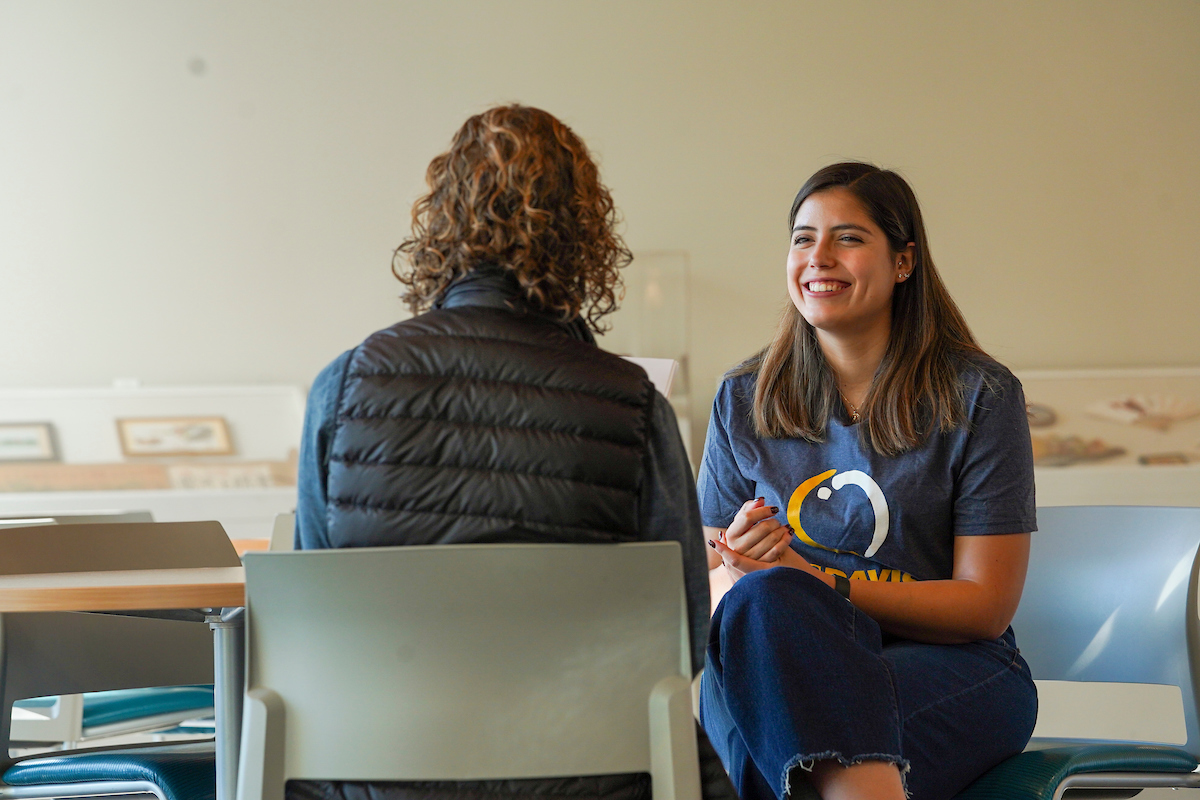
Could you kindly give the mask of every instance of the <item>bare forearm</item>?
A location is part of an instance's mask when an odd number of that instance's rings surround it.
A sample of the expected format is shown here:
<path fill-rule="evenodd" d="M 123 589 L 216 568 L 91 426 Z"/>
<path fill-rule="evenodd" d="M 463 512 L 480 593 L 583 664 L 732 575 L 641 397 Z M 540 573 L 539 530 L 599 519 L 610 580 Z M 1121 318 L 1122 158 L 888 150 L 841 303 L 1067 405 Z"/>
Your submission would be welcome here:
<path fill-rule="evenodd" d="M 968 580 L 953 579 L 945 580 L 897 583 L 851 580 L 850 600 L 859 608 L 878 622 L 881 628 L 888 633 L 912 640 L 942 644 L 954 644 L 999 637 L 1010 624 L 1012 613 L 1000 599 L 992 596 L 983 585 Z"/>
<path fill-rule="evenodd" d="M 849 600 L 878 622 L 883 630 L 905 638 L 932 643 L 952 644 L 999 637 L 1011 622 L 1020 599 L 1029 557 L 1029 533 L 956 537 L 952 579 L 894 583 L 859 580 L 850 580 Z M 796 551 L 785 546 L 774 563 L 756 560 L 732 550 L 721 543 L 713 543 L 714 547 L 735 578 L 749 571 L 774 568 L 804 569 L 832 587 L 835 583 L 832 576 L 817 569 Z"/>
<path fill-rule="evenodd" d="M 1024 573 L 1024 564 L 1022 560 L 1019 581 L 1014 588 L 1008 581 L 981 582 L 965 578 L 910 582 L 880 582 L 861 580 L 850 580 L 850 601 L 875 620 L 888 633 L 905 638 L 932 643 L 951 644 L 999 637 L 1008 626 L 1015 612 Z M 818 570 L 799 557 L 786 554 L 781 560 L 785 565 L 810 570 L 832 587 L 833 577 Z"/>
<path fill-rule="evenodd" d="M 714 527 L 704 526 L 702 530 L 705 538 L 708 541 L 721 539 L 724 533 L 724 529 Z M 722 561 L 719 554 L 710 547 L 707 554 L 709 571 L 722 566 Z"/>

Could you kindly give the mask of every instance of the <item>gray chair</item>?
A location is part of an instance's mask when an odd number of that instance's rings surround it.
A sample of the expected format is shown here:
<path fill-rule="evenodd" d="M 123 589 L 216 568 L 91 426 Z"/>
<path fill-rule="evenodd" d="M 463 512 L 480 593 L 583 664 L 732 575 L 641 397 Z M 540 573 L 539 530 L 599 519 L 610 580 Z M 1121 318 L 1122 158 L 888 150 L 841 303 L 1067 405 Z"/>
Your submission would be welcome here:
<path fill-rule="evenodd" d="M 8 613 L 0 615 L 0 742 L 7 764 L 0 786 L 0 797 L 63 797 L 96 794 L 96 782 L 124 786 L 131 781 L 115 779 L 122 775 L 143 775 L 141 792 L 155 790 L 166 800 L 178 800 L 173 790 L 154 783 L 154 777 L 175 770 L 187 786 L 196 780 L 194 766 L 203 775 L 212 775 L 212 752 L 192 749 L 147 751 L 149 757 L 86 754 L 50 759 L 38 756 L 8 760 L 12 703 L 23 698 L 132 688 L 204 684 L 213 682 L 213 638 L 202 612 L 185 610 L 176 612 L 66 613 L 62 612 Z M 240 566 L 240 561 L 222 527 L 216 522 L 175 523 L 79 524 L 0 529 L 0 575 L 114 570 Z M 86 780 L 89 761 L 102 765 L 95 780 Z"/>
<path fill-rule="evenodd" d="M 280 551 L 292 551 L 294 542 L 295 512 L 277 514 L 274 519 L 268 550 L 275 552 Z"/>
<path fill-rule="evenodd" d="M 690 704 L 688 631 L 680 551 L 677 542 L 614 545 L 466 545 L 247 553 L 247 687 L 238 800 L 282 800 L 289 779 L 378 781 L 523 779 L 556 776 L 650 773 L 654 800 L 698 800 L 700 791 L 696 739 Z"/>
<path fill-rule="evenodd" d="M 1039 719 L 1030 748 L 988 772 L 958 796 L 967 800 L 1055 800 L 1068 791 L 1072 796 L 1131 797 L 1144 787 L 1200 788 L 1200 725 L 1196 689 L 1200 682 L 1200 621 L 1196 609 L 1200 586 L 1200 508 L 1122 507 L 1058 507 L 1038 509 L 1039 531 L 1033 534 L 1029 573 L 1013 628 L 1039 689 Z"/>
<path fill-rule="evenodd" d="M 22 519 L 39 518 L 49 520 L 56 524 L 118 523 L 153 522 L 152 512 L 145 510 L 124 511 L 120 510 L 105 511 L 101 509 L 96 511 L 84 511 L 52 512 L 21 515 L 17 516 L 11 515 L 0 516 L 0 523 L 7 523 Z"/>

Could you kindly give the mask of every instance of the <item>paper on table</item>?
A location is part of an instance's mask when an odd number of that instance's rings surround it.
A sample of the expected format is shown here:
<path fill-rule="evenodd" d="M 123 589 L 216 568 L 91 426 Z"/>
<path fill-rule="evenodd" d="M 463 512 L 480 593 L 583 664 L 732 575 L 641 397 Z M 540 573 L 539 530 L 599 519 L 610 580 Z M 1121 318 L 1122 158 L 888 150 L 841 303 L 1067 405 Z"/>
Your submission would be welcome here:
<path fill-rule="evenodd" d="M 678 362 L 673 359 L 661 358 L 653 358 L 625 356 L 625 360 L 642 367 L 658 391 L 669 400 L 673 382 L 678 368 Z"/>

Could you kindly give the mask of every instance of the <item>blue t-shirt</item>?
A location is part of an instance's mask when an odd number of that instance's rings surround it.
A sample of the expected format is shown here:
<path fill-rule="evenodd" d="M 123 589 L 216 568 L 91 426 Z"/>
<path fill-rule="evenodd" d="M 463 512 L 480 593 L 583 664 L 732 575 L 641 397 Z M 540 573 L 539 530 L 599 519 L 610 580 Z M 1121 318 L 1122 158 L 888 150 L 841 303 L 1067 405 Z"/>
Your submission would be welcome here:
<path fill-rule="evenodd" d="M 749 374 L 725 378 L 716 395 L 697 484 L 703 525 L 726 528 L 746 500 L 764 496 L 766 505 L 779 507 L 778 519 L 796 530 L 792 546 L 815 566 L 853 578 L 890 581 L 944 579 L 952 576 L 954 536 L 1024 533 L 1036 530 L 1032 452 L 1022 385 L 1005 367 L 990 361 L 966 367 L 962 374 L 967 423 L 947 433 L 935 430 L 922 445 L 897 456 L 879 455 L 860 439 L 859 426 L 837 419 L 830 421 L 823 444 L 797 439 L 763 439 L 753 431 L 752 413 L 756 376 Z"/>

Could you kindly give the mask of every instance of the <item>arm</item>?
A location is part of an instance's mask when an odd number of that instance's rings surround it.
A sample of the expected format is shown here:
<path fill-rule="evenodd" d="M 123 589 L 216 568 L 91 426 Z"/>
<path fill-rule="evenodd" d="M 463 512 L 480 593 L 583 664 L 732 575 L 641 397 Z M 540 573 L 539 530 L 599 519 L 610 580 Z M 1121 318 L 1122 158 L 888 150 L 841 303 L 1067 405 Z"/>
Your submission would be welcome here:
<path fill-rule="evenodd" d="M 772 562 L 779 558 L 789 546 L 792 536 L 791 528 L 778 522 L 774 515 L 778 512 L 778 508 L 766 507 L 763 497 L 744 503 L 728 528 L 704 527 L 705 539 L 723 542 L 741 554 L 760 561 Z M 708 564 L 710 570 L 722 565 L 721 557 L 715 550 L 709 549 Z"/>
<path fill-rule="evenodd" d="M 647 436 L 644 479 L 640 505 L 640 527 L 642 539 L 648 541 L 678 541 L 682 550 L 686 596 L 689 615 L 693 670 L 697 672 L 703 667 L 707 643 L 710 603 L 708 578 L 697 496 L 691 468 L 679 434 L 674 412 L 665 398 L 655 393 Z"/>
<path fill-rule="evenodd" d="M 999 637 L 1009 625 L 1015 613 L 1023 587 L 1028 561 L 1030 534 L 1017 534 L 955 537 L 953 574 L 951 579 L 898 583 L 851 580 L 850 600 L 879 623 L 883 630 L 902 637 L 931 643 L 952 644 Z M 777 566 L 805 569 L 832 587 L 834 577 L 816 569 L 794 550 L 788 549 L 774 564 L 758 561 L 739 554 L 714 539 L 713 547 L 736 578 L 749 571 Z"/>
<path fill-rule="evenodd" d="M 704 520 L 730 523 L 719 527 L 706 525 L 703 530 L 705 540 L 728 541 L 744 553 L 766 560 L 774 560 L 779 552 L 768 553 L 772 546 L 790 539 L 790 533 L 771 517 L 777 510 L 768 510 L 762 499 L 745 501 L 756 492 L 756 483 L 743 473 L 736 454 L 730 426 L 739 417 L 738 406 L 732 384 L 727 380 L 722 382 L 714 398 L 703 456 L 696 485 Z M 711 571 L 721 565 L 721 558 L 710 550 L 707 555 L 708 566 Z M 768 542 L 761 548 L 755 546 L 766 537 Z M 750 535 L 744 541 L 739 537 Z"/>
<path fill-rule="evenodd" d="M 850 600 L 877 621 L 885 631 L 907 638 L 934 643 L 956 643 L 998 637 L 1007 627 L 1015 613 L 1023 587 L 1029 554 L 1030 534 L 1008 532 L 1036 530 L 1032 458 L 1024 400 L 1019 382 L 1010 375 L 1001 375 L 980 389 L 971 402 L 971 433 L 965 441 L 961 463 L 956 475 L 953 505 L 953 565 L 950 579 L 897 583 L 851 581 Z M 769 565 L 742 556 L 718 542 L 714 546 L 734 573 L 763 568 Z M 815 570 L 801 555 L 789 549 L 776 564 L 811 570 L 832 587 L 834 577 Z M 729 542 L 737 550 L 745 551 L 739 542 Z"/>
<path fill-rule="evenodd" d="M 328 450 L 334 434 L 339 393 L 352 351 L 347 351 L 328 365 L 315 379 L 309 393 L 305 411 L 304 427 L 301 439 L 297 484 L 296 526 L 294 540 L 294 549 L 329 549 L 326 510 L 327 506 Z"/>

